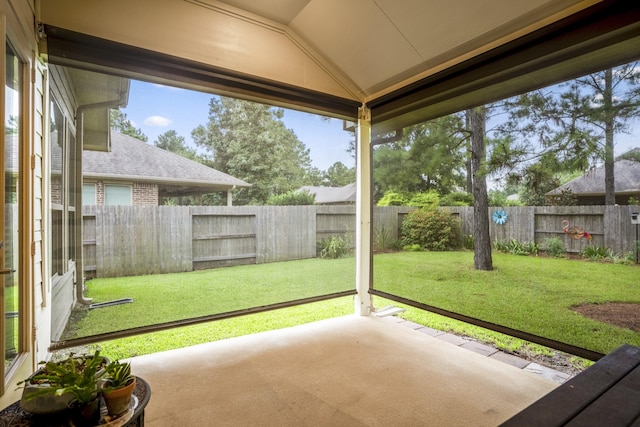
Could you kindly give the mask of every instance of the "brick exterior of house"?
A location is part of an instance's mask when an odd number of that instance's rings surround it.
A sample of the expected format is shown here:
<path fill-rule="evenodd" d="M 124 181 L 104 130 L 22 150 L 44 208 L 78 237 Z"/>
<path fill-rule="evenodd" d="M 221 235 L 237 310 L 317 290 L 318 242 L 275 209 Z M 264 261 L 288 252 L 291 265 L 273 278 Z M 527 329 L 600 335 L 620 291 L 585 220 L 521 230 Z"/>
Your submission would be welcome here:
<path fill-rule="evenodd" d="M 133 192 L 132 197 L 134 206 L 157 206 L 159 201 L 158 192 L 158 188 L 157 184 L 148 183 L 144 183 L 134 182 L 133 185 Z"/>
<path fill-rule="evenodd" d="M 133 183 L 114 183 L 114 185 L 126 185 L 132 187 L 132 206 L 157 206 L 159 201 L 158 190 L 158 184 L 135 182 Z M 102 180 L 95 182 L 85 182 L 85 184 L 95 184 L 96 202 L 97 205 L 104 205 L 105 201 L 105 184 Z"/>

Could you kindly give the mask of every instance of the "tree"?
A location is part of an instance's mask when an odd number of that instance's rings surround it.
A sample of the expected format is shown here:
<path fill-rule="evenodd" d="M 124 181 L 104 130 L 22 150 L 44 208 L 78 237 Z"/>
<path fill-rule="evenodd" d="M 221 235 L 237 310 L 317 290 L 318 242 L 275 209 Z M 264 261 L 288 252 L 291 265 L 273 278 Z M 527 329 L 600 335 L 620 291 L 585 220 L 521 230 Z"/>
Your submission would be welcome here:
<path fill-rule="evenodd" d="M 519 139 L 518 146 L 512 145 L 510 163 L 524 165 L 524 173 L 531 172 L 539 175 L 543 171 L 548 176 L 562 172 L 584 171 L 599 161 L 604 162 L 605 174 L 605 204 L 615 204 L 614 148 L 616 134 L 627 132 L 629 123 L 640 111 L 640 70 L 637 63 L 629 63 L 616 68 L 611 68 L 545 89 L 524 94 L 507 101 L 508 120 L 500 132 Z M 526 179 L 534 185 L 539 182 L 534 175 Z M 534 162 L 545 162 L 538 168 L 530 168 Z M 551 161 L 546 154 L 552 155 L 555 159 Z"/>
<path fill-rule="evenodd" d="M 489 226 L 488 199 L 486 177 L 487 173 L 485 144 L 487 111 L 485 106 L 481 106 L 465 111 L 466 122 L 468 126 L 470 145 L 470 161 L 472 177 L 472 185 L 474 201 L 474 225 L 473 229 L 474 247 L 474 268 L 481 270 L 493 270 Z"/>
<path fill-rule="evenodd" d="M 325 181 L 325 172 L 316 167 L 312 166 L 306 170 L 303 180 L 304 185 L 317 186 L 322 186 Z"/>
<path fill-rule="evenodd" d="M 349 168 L 341 162 L 336 162 L 328 168 L 325 174 L 325 185 L 333 187 L 338 187 L 347 185 L 355 182 L 356 178 L 356 173 L 355 168 Z"/>
<path fill-rule="evenodd" d="M 237 204 L 264 204 L 270 195 L 287 193 L 302 186 L 311 168 L 310 152 L 297 137 L 294 132 L 286 127 L 282 120 L 284 110 L 256 103 L 223 97 L 213 97 L 209 104 L 209 120 L 206 126 L 199 126 L 192 131 L 192 137 L 196 144 L 209 152 L 212 158 L 212 167 L 250 183 L 251 187 L 238 190 L 235 194 Z"/>
<path fill-rule="evenodd" d="M 400 140 L 376 147 L 373 156 L 375 185 L 379 194 L 383 194 L 388 191 L 409 192 L 426 192 L 430 190 L 436 190 L 440 194 L 447 194 L 454 191 L 464 185 L 465 175 L 466 148 L 464 144 L 465 139 L 460 133 L 462 126 L 460 116 L 454 114 L 412 126 L 406 129 L 403 136 Z"/>
<path fill-rule="evenodd" d="M 115 109 L 110 109 L 110 128 L 121 133 L 122 134 L 127 135 L 142 141 L 147 142 L 149 138 L 139 128 L 135 128 L 126 115 L 119 110 Z"/>
<path fill-rule="evenodd" d="M 582 95 L 577 104 L 568 103 L 562 107 L 573 107 L 578 114 L 578 119 L 587 128 L 594 128 L 597 134 L 604 136 L 604 146 L 599 145 L 599 152 L 604 161 L 605 177 L 605 205 L 615 205 L 614 147 L 614 134 L 627 131 L 627 123 L 640 112 L 640 75 L 639 62 L 624 65 L 615 69 L 610 68 L 598 73 L 591 74 L 583 78 L 577 79 L 575 85 Z"/>
<path fill-rule="evenodd" d="M 186 145 L 184 137 L 178 135 L 175 130 L 170 130 L 158 136 L 154 143 L 155 146 L 174 153 L 186 158 L 196 161 L 198 161 L 198 157 L 196 151 Z"/>

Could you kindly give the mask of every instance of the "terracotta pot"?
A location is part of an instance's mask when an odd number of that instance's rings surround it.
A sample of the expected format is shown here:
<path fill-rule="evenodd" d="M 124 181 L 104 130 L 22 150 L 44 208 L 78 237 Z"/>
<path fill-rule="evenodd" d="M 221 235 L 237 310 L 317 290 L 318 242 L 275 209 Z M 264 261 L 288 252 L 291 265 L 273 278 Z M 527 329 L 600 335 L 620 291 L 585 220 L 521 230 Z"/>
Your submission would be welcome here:
<path fill-rule="evenodd" d="M 136 384 L 135 377 L 133 382 L 127 386 L 122 388 L 109 391 L 103 391 L 102 395 L 108 410 L 109 415 L 115 416 L 126 412 L 129 408 L 132 395 Z"/>

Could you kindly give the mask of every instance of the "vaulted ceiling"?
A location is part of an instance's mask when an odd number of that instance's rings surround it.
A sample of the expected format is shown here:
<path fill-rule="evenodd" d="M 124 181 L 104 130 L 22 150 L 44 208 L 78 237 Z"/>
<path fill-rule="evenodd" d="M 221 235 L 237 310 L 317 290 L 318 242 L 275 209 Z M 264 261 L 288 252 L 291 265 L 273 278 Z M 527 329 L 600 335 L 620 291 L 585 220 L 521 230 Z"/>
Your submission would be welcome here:
<path fill-rule="evenodd" d="M 311 46 L 320 57 L 337 68 L 355 84 L 354 92 L 359 99 L 367 100 L 430 74 L 538 28 L 596 2 L 575 0 L 371 0 L 224 0 L 230 5 L 283 25 Z"/>

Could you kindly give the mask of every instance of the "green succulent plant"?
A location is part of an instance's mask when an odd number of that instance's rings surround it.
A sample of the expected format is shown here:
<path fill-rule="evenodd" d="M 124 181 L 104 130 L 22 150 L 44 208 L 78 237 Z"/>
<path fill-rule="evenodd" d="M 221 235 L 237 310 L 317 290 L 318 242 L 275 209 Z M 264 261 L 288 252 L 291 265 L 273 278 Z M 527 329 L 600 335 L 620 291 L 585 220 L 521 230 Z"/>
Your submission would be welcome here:
<path fill-rule="evenodd" d="M 131 368 L 130 363 L 122 363 L 116 360 L 111 362 L 107 365 L 104 380 L 103 390 L 108 391 L 125 387 L 133 382 L 135 378 L 131 373 Z"/>
<path fill-rule="evenodd" d="M 17 384 L 22 386 L 35 385 L 42 385 L 37 389 L 24 397 L 29 400 L 40 396 L 53 395 L 60 396 L 69 392 L 73 397 L 72 403 L 84 404 L 89 402 L 97 397 L 99 390 L 99 382 L 106 373 L 105 367 L 109 361 L 97 351 L 92 355 L 78 355 L 72 354 L 64 360 L 47 362 L 33 375 Z"/>

